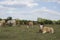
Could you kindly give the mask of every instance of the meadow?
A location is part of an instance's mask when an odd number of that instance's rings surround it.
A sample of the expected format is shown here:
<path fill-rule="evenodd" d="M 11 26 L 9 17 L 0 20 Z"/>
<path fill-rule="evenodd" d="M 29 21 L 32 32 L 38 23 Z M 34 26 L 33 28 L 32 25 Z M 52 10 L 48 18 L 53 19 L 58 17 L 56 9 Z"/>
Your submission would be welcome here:
<path fill-rule="evenodd" d="M 0 27 L 0 40 L 60 40 L 60 25 L 47 25 L 45 26 L 53 27 L 55 31 L 55 33 L 54 34 L 48 33 L 45 34 L 39 33 L 39 26 L 38 25 L 34 25 L 34 28 L 31 28 L 31 27 L 27 29 L 26 26 L 27 25 L 21 25 L 19 26 L 14 26 L 16 27 L 11 26 L 10 28 L 10 26 L 6 26 Z"/>

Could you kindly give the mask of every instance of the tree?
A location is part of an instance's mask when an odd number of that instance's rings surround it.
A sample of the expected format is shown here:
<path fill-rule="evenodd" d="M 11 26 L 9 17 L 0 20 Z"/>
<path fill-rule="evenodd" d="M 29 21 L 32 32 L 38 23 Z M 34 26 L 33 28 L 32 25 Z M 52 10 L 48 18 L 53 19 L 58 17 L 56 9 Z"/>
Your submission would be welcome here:
<path fill-rule="evenodd" d="M 20 19 L 16 19 L 16 24 L 19 25 L 20 25 Z"/>
<path fill-rule="evenodd" d="M 3 18 L 0 18 L 0 22 L 2 19 Z"/>
<path fill-rule="evenodd" d="M 52 24 L 53 23 L 52 20 L 42 19 L 43 18 L 38 18 L 37 21 L 39 24 Z"/>
<path fill-rule="evenodd" d="M 50 20 L 45 20 L 44 23 L 47 24 L 52 24 L 54 23 Z"/>
<path fill-rule="evenodd" d="M 33 21 L 34 26 L 35 25 L 39 23 L 37 21 Z"/>
<path fill-rule="evenodd" d="M 12 17 L 7 17 L 7 20 L 12 20 Z"/>
<path fill-rule="evenodd" d="M 55 24 L 60 24 L 60 20 L 59 20 L 55 22 L 57 23 Z"/>
<path fill-rule="evenodd" d="M 40 24 L 44 24 L 45 19 L 39 18 L 38 17 L 37 22 Z"/>

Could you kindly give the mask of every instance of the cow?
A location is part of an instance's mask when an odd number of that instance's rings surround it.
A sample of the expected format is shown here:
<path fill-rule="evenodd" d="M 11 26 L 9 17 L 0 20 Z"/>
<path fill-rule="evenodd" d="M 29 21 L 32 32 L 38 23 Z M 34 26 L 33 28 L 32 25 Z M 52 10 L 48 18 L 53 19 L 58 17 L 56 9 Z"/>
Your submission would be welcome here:
<path fill-rule="evenodd" d="M 40 25 L 40 30 L 43 34 L 46 33 L 54 33 L 54 29 L 52 27 L 48 27 L 46 26 Z"/>
<path fill-rule="evenodd" d="M 5 24 L 5 20 L 3 19 L 1 20 L 0 21 L 0 26 L 4 26 Z"/>
<path fill-rule="evenodd" d="M 31 21 L 29 22 L 28 23 L 27 28 L 28 28 L 32 27 L 33 29 L 33 22 Z"/>
<path fill-rule="evenodd" d="M 16 20 L 12 19 L 14 20 L 9 20 L 7 21 L 7 25 L 12 26 L 16 26 Z"/>

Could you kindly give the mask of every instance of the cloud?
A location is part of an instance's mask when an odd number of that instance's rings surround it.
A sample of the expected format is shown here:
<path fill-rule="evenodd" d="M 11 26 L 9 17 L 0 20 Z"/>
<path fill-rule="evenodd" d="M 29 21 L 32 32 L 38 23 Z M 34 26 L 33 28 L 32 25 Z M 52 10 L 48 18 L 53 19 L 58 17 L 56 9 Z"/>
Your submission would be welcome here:
<path fill-rule="evenodd" d="M 3 14 L 7 13 L 11 13 L 15 10 L 17 9 L 15 8 L 5 7 L 1 5 L 0 6 L 0 13 Z"/>
<path fill-rule="evenodd" d="M 60 1 L 57 2 L 60 4 Z"/>
<path fill-rule="evenodd" d="M 48 2 L 55 2 L 59 4 L 60 4 L 60 0 L 38 0 L 36 1 Z"/>
<path fill-rule="evenodd" d="M 34 0 L 4 0 L 4 1 L 0 1 L 0 17 L 5 18 L 9 16 L 12 16 L 13 18 L 28 19 L 28 20 L 36 20 L 38 17 L 49 18 L 50 17 L 51 19 L 55 19 L 55 18 L 58 19 L 60 17 L 60 12 L 53 10 L 47 8 L 47 7 L 42 7 L 41 9 L 39 4 L 39 8 L 37 9 L 32 7 L 38 6 L 38 3 L 36 3 Z M 24 5 L 24 8 L 15 8 L 15 6 L 19 6 L 20 7 L 19 5 Z M 13 7 L 9 7 L 13 5 Z M 7 5 L 7 6 L 4 6 L 4 5 Z M 48 2 L 47 0 L 46 2 Z M 16 5 L 14 6 L 14 5 Z M 7 6 L 9 6 L 7 7 Z M 26 7 L 26 8 L 25 7 Z M 55 7 L 56 8 L 56 7 Z M 31 9 L 32 8 L 32 9 Z M 57 17 L 58 16 L 58 17 Z"/>
<path fill-rule="evenodd" d="M 2 6 L 0 6 L 0 14 L 1 12 L 0 17 L 2 18 L 6 18 L 10 16 L 14 18 L 16 18 L 28 20 L 35 20 L 36 21 L 38 17 L 40 17 L 48 19 L 56 19 L 54 20 L 59 19 L 60 15 L 60 12 L 55 11 L 47 8 L 46 7 L 38 8 L 40 9 L 35 9 L 30 11 L 26 11 L 26 10 L 21 11 L 15 8 L 11 8 Z"/>
<path fill-rule="evenodd" d="M 4 0 L 6 1 L 1 1 L 0 4 L 7 5 L 24 5 L 28 7 L 32 7 L 31 8 L 35 6 L 38 6 L 38 3 L 34 2 L 34 0 Z"/>
<path fill-rule="evenodd" d="M 41 8 L 33 10 L 32 13 L 38 18 L 39 17 L 48 19 L 55 20 L 59 20 L 60 18 L 59 19 L 60 15 L 60 12 L 53 10 L 49 9 L 46 7 L 41 7 Z"/>
<path fill-rule="evenodd" d="M 17 8 L 13 8 L 5 7 L 1 5 L 0 6 L 0 16 L 1 18 L 5 18 L 13 14 L 14 14 L 14 13 L 16 9 Z M 16 13 L 17 13 L 17 12 L 16 11 Z"/>
<path fill-rule="evenodd" d="M 31 12 L 38 13 L 47 13 L 56 15 L 60 15 L 60 12 L 53 10 L 49 9 L 45 7 L 41 7 L 43 8 L 37 9 Z"/>

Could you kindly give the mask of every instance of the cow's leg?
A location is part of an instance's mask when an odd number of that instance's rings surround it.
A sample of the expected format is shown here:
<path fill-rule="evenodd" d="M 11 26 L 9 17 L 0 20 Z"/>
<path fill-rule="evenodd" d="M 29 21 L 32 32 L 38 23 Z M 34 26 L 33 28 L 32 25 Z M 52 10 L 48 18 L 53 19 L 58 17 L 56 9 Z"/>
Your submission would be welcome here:
<path fill-rule="evenodd" d="M 44 34 L 47 32 L 45 31 L 41 32 Z"/>

